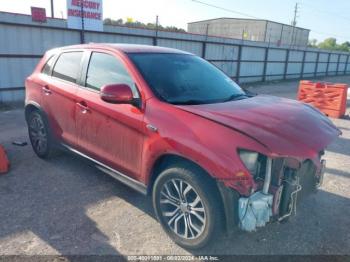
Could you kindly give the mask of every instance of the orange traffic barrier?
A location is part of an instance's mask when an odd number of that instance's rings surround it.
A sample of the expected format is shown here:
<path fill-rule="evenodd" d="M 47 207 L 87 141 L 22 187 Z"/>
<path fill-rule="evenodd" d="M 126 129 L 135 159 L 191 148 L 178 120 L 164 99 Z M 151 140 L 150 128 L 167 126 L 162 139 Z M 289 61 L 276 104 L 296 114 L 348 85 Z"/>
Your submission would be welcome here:
<path fill-rule="evenodd" d="M 0 174 L 3 174 L 8 172 L 10 165 L 10 163 L 8 159 L 5 151 L 3 147 L 0 144 Z"/>
<path fill-rule="evenodd" d="M 346 111 L 347 95 L 347 91 L 348 87 L 347 84 L 337 83 L 318 82 L 306 81 L 300 81 L 298 93 L 298 100 L 305 102 L 314 106 L 328 116 L 336 118 L 339 118 L 345 115 Z"/>

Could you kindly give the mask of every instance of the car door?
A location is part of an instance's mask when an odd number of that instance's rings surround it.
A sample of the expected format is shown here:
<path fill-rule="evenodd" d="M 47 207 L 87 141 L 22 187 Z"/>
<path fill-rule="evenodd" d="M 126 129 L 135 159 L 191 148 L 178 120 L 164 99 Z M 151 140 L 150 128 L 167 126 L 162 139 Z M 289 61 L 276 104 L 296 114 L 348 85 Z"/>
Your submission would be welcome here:
<path fill-rule="evenodd" d="M 82 86 L 77 93 L 78 99 L 76 109 L 76 121 L 78 136 L 78 146 L 81 151 L 91 157 L 115 169 L 138 180 L 141 168 L 141 157 L 144 139 L 143 124 L 143 112 L 136 106 L 129 104 L 111 104 L 100 99 L 100 88 L 105 85 L 110 84 L 127 84 L 132 88 L 134 97 L 139 98 L 139 93 L 133 79 L 122 60 L 112 53 L 104 52 L 91 52 L 86 60 L 86 74 L 82 80 Z"/>
<path fill-rule="evenodd" d="M 76 101 L 76 94 L 78 90 L 78 86 L 77 81 L 80 76 L 81 66 L 81 62 L 83 55 L 83 51 L 71 51 L 69 52 L 65 52 L 60 54 L 52 70 L 52 74 L 43 86 L 42 106 L 48 116 L 51 127 L 57 138 L 70 145 L 76 145 L 77 140 L 76 131 L 75 113 Z"/>

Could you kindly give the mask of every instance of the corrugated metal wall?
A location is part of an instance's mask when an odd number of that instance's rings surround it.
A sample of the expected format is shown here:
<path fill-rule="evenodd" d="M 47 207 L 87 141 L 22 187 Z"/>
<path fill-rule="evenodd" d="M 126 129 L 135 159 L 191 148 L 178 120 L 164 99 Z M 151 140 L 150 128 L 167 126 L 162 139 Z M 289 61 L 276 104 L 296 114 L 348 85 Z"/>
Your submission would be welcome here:
<path fill-rule="evenodd" d="M 303 47 L 307 46 L 309 34 L 310 30 L 298 27 L 294 27 L 289 25 L 271 21 L 255 19 L 233 18 L 219 18 L 215 19 L 212 19 L 188 23 L 188 32 L 192 33 L 205 35 L 205 34 L 218 36 L 256 41 L 263 41 L 269 43 L 277 43 Z"/>
<path fill-rule="evenodd" d="M 159 31 L 157 34 L 152 30 L 123 27 L 105 26 L 103 32 L 86 32 L 85 36 L 86 42 L 98 42 L 131 43 L 154 45 L 176 48 L 190 52 L 205 58 L 213 63 L 238 82 L 249 82 L 274 80 L 350 73 L 349 54 L 342 52 L 329 52 L 317 49 L 290 49 L 286 46 L 279 46 L 269 45 L 265 43 L 181 33 Z M 46 50 L 56 47 L 80 43 L 80 31 L 67 29 L 65 20 L 55 19 L 49 19 L 46 24 L 33 23 L 30 16 L 5 13 L 0 13 L 0 102 L 24 101 L 24 80 L 32 71 L 40 58 Z"/>

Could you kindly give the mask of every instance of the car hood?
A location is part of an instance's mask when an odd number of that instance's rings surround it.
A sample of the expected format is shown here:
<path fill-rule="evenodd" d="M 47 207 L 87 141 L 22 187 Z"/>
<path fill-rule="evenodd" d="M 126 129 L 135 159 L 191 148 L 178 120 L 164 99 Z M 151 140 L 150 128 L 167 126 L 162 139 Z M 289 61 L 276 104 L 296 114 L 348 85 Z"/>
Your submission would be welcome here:
<path fill-rule="evenodd" d="M 301 157 L 314 157 L 337 137 L 341 133 L 328 118 L 313 107 L 297 101 L 278 97 L 262 95 L 258 95 L 250 98 L 222 103 L 198 105 L 184 105 L 178 106 L 178 108 L 216 122 L 246 135 L 257 141 L 273 153 L 279 155 Z"/>

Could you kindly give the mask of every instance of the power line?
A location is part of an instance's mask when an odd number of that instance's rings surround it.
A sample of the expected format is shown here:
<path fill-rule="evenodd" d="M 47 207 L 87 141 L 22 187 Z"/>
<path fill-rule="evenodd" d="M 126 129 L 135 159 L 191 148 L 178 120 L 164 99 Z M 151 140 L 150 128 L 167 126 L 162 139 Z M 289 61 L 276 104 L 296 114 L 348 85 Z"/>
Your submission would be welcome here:
<path fill-rule="evenodd" d="M 230 9 L 218 6 L 201 1 L 197 0 L 191 0 L 194 2 L 204 5 L 214 8 L 229 12 L 241 15 L 243 16 L 252 18 L 257 19 L 262 19 L 245 13 L 244 13 Z"/>
<path fill-rule="evenodd" d="M 339 14 L 332 12 L 324 10 L 321 9 L 315 6 L 311 5 L 307 3 L 303 3 L 303 5 L 305 5 L 308 9 L 308 7 L 314 11 L 316 10 L 316 11 L 324 13 L 335 17 L 340 18 L 347 20 L 349 20 L 350 22 L 350 17 L 340 16 Z"/>

